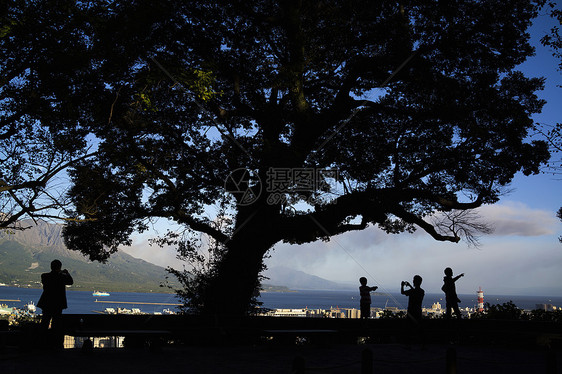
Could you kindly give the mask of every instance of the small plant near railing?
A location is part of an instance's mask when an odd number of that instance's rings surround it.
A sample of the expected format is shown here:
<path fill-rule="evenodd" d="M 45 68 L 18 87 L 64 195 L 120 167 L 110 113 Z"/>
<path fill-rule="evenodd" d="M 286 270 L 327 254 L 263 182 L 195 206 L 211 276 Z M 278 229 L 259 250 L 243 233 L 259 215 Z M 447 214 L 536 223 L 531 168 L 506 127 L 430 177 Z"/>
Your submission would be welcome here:
<path fill-rule="evenodd" d="M 551 311 L 546 311 L 541 309 L 537 309 L 527 312 L 519 308 L 511 301 L 501 304 L 493 304 L 486 303 L 484 311 L 475 313 L 476 314 L 471 315 L 471 319 L 490 319 L 513 320 L 544 321 L 562 323 L 562 310 L 559 309 Z"/>
<path fill-rule="evenodd" d="M 490 319 L 519 320 L 524 319 L 528 319 L 522 309 L 518 308 L 511 300 L 505 303 L 492 305 L 489 303 L 485 303 L 486 318 Z"/>

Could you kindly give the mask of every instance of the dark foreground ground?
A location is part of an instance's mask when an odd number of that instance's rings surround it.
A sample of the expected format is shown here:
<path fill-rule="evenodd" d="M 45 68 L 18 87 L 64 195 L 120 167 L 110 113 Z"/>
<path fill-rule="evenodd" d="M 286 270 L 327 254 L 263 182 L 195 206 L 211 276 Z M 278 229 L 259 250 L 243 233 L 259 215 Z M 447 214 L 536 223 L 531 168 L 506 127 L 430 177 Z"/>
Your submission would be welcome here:
<path fill-rule="evenodd" d="M 361 373 L 361 355 L 366 348 L 373 352 L 373 373 L 446 373 L 446 352 L 451 347 L 455 347 L 457 356 L 457 372 L 462 374 L 479 373 L 548 373 L 547 354 L 546 349 L 484 346 L 429 345 L 425 347 L 396 344 L 365 344 L 361 345 L 335 344 L 324 346 L 263 346 L 167 346 L 156 352 L 139 349 L 95 349 L 88 354 L 78 349 L 54 351 L 7 349 L 0 352 L 0 374 L 69 373 L 131 373 L 135 374 L 156 373 L 291 373 L 294 357 L 303 357 L 307 373 Z M 561 373 L 562 351 L 550 351 L 557 363 L 557 373 Z"/>
<path fill-rule="evenodd" d="M 114 331 L 116 336 L 123 332 L 169 332 L 167 343 L 152 345 L 134 344 L 132 339 L 126 348 L 95 348 L 89 351 L 75 348 L 62 350 L 46 349 L 44 344 L 39 344 L 37 324 L 29 324 L 13 331 L 0 331 L 0 374 L 72 373 L 83 374 L 124 373 L 128 374 L 193 373 L 362 373 L 362 357 L 366 351 L 372 354 L 372 373 L 387 373 L 391 374 L 414 373 L 418 374 L 457 373 L 461 374 L 514 373 L 562 373 L 562 324 L 557 322 L 490 320 L 464 320 L 460 321 L 424 320 L 420 326 L 423 330 L 412 330 L 412 325 L 405 319 L 371 320 L 258 317 L 237 319 L 217 317 L 126 315 L 64 315 L 64 323 L 66 335 L 85 336 L 83 332 L 103 334 Z M 293 371 L 294 361 L 304 362 L 305 371 Z M 423 335 L 411 334 L 416 331 L 424 331 Z"/>

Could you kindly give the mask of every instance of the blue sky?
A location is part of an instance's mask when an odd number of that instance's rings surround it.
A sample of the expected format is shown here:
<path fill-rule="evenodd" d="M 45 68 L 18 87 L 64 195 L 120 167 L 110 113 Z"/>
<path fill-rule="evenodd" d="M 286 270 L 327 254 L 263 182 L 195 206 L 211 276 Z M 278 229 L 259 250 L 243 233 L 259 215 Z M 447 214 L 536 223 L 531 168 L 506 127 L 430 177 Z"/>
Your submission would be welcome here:
<path fill-rule="evenodd" d="M 464 272 L 466 276 L 457 282 L 457 288 L 460 293 L 472 294 L 481 286 L 486 294 L 562 296 L 562 244 L 557 240 L 562 234 L 562 224 L 555 216 L 557 209 L 562 206 L 562 175 L 541 174 L 528 177 L 517 175 L 511 186 L 511 191 L 502 198 L 498 204 L 480 209 L 480 215 L 495 228 L 494 233 L 480 238 L 480 248 L 469 247 L 464 243 L 455 244 L 437 242 L 420 230 L 413 234 L 389 235 L 373 227 L 360 232 L 349 233 L 335 237 L 328 243 L 318 242 L 300 246 L 278 244 L 267 261 L 268 267 L 285 266 L 334 281 L 357 285 L 359 277 L 366 276 L 371 284 L 379 286 L 381 290 L 398 291 L 401 280 L 411 280 L 414 274 L 420 274 L 424 280 L 422 286 L 427 292 L 440 292 L 444 267 L 451 267 L 455 274 Z M 550 18 L 542 14 L 535 22 L 531 30 L 533 44 L 537 49 L 536 55 L 519 68 L 529 76 L 543 76 L 547 78 L 544 91 L 538 95 L 548 101 L 542 112 L 534 117 L 536 122 L 550 124 L 562 121 L 562 81 L 562 73 L 557 70 L 558 62 L 547 48 L 541 47 L 538 41 L 552 25 Z M 173 251 L 148 247 L 142 239 L 137 239 L 134 247 L 125 250 L 135 256 L 144 258 L 159 265 L 180 267 Z"/>

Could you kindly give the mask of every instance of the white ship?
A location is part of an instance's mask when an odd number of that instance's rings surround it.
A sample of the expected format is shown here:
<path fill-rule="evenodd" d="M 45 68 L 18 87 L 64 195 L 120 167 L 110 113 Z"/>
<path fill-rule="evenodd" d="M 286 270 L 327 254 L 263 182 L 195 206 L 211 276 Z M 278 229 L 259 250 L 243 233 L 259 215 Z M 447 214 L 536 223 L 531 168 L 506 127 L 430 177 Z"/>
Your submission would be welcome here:
<path fill-rule="evenodd" d="M 111 295 L 107 292 L 95 291 L 92 294 L 92 296 L 109 296 Z"/>

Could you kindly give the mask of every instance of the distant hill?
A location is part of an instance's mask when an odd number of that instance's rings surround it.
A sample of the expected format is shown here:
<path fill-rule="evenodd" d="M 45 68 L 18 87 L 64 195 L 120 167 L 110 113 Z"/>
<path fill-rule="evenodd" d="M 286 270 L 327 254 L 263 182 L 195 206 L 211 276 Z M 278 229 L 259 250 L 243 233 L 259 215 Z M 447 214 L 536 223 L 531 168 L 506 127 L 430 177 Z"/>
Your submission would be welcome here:
<path fill-rule="evenodd" d="M 343 290 L 353 288 L 350 286 L 340 284 L 326 279 L 289 268 L 281 266 L 278 266 L 267 269 L 264 275 L 269 278 L 263 282 L 265 283 L 283 285 L 291 289 L 312 290 Z"/>
<path fill-rule="evenodd" d="M 133 257 L 121 251 L 116 253 L 104 264 L 89 261 L 86 257 L 75 251 L 68 250 L 64 245 L 61 234 L 62 226 L 41 221 L 28 230 L 12 232 L 0 231 L 0 283 L 22 286 L 41 287 L 40 280 L 41 273 L 50 272 L 50 262 L 54 259 L 62 260 L 63 268 L 67 268 L 75 280 L 72 289 L 79 290 L 125 291 L 132 292 L 171 292 L 168 288 L 159 286 L 165 281 L 167 273 L 164 268 Z"/>

